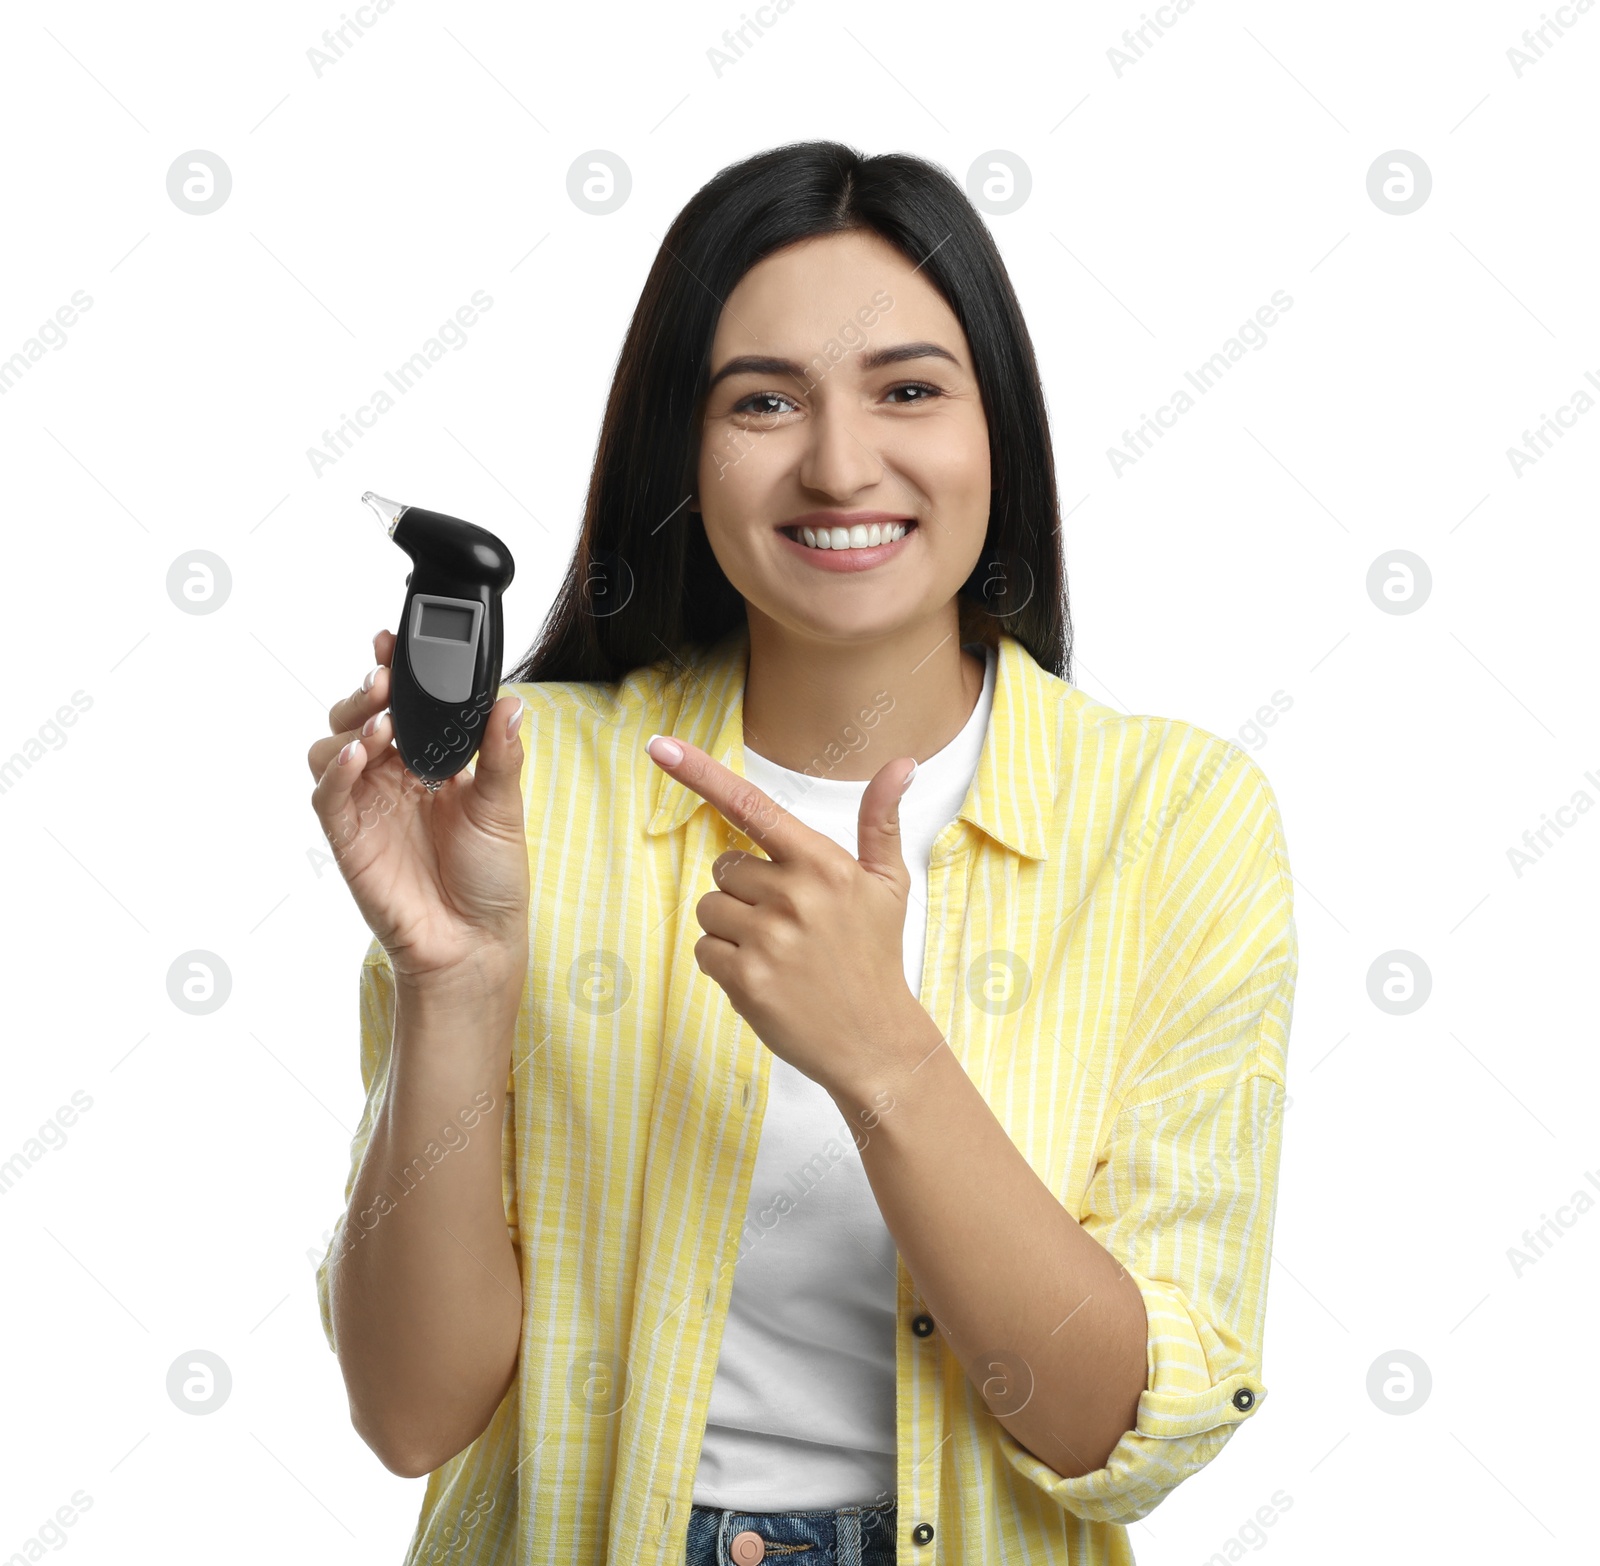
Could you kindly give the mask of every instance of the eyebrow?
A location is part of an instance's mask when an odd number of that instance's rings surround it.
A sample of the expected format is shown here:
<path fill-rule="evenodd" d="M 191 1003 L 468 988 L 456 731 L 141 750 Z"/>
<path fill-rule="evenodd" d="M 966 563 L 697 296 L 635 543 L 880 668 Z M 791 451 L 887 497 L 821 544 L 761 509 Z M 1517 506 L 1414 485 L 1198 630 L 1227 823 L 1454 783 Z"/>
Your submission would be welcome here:
<path fill-rule="evenodd" d="M 861 353 L 859 359 L 863 370 L 871 371 L 886 365 L 921 358 L 943 358 L 959 368 L 959 363 L 954 354 L 936 343 L 921 341 L 881 347 Z M 743 355 L 731 359 L 711 377 L 707 387 L 708 392 L 728 376 L 753 373 L 788 376 L 798 380 L 804 377 L 805 367 L 783 357 L 759 355 Z"/>

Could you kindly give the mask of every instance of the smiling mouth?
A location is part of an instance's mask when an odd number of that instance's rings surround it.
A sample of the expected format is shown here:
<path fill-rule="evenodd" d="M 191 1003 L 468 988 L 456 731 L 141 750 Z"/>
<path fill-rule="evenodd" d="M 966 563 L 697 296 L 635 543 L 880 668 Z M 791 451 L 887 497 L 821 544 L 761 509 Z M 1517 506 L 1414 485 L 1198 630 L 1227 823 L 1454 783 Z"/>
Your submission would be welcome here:
<path fill-rule="evenodd" d="M 887 523 L 857 524 L 851 527 L 815 528 L 799 524 L 782 527 L 778 531 L 805 547 L 828 551 L 871 548 L 895 541 L 918 525 L 913 517 Z"/>

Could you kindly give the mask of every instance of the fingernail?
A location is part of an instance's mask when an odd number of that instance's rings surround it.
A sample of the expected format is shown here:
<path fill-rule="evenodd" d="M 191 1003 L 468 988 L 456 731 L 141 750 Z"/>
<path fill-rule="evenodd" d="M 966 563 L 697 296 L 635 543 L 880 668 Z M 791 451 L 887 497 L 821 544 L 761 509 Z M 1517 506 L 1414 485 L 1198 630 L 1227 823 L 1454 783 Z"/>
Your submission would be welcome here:
<path fill-rule="evenodd" d="M 653 735 L 646 741 L 646 749 L 652 758 L 665 765 L 674 765 L 681 761 L 683 756 L 682 748 L 670 738 L 660 735 Z M 660 742 L 660 751 L 654 748 Z"/>
<path fill-rule="evenodd" d="M 338 764 L 343 765 L 349 762 L 359 742 L 352 739 L 338 754 Z"/>
<path fill-rule="evenodd" d="M 914 778 L 918 769 L 918 764 L 914 757 L 912 771 L 908 774 L 902 787 L 902 795 L 906 792 Z"/>
<path fill-rule="evenodd" d="M 368 673 L 363 682 L 362 687 L 363 692 L 370 691 L 375 681 L 381 666 L 374 666 L 372 670 Z"/>
<path fill-rule="evenodd" d="M 516 707 L 507 719 L 506 733 L 508 740 L 517 739 L 522 717 L 526 709 L 524 701 L 518 696 Z"/>

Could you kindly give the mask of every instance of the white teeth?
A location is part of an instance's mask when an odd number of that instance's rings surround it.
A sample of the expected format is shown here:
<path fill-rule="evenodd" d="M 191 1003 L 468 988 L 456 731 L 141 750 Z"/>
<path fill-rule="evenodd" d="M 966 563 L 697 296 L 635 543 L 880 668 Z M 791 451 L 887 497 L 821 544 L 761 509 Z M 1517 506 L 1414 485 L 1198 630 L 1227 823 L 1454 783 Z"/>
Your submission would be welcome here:
<path fill-rule="evenodd" d="M 864 548 L 896 540 L 904 536 L 908 524 L 898 522 L 890 524 L 855 525 L 849 528 L 840 526 L 829 529 L 816 529 L 803 525 L 799 531 L 804 542 L 808 547 L 824 549 Z"/>

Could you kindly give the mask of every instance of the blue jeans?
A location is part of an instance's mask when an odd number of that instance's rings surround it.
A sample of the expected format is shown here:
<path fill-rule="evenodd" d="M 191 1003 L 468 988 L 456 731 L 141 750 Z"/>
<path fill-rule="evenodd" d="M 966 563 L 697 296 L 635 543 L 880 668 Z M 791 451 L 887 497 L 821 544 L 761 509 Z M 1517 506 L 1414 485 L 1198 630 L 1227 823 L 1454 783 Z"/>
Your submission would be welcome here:
<path fill-rule="evenodd" d="M 762 1560 L 782 1566 L 896 1566 L 896 1501 L 882 1503 L 806 1512 L 744 1512 L 693 1505 L 689 1524 L 685 1566 L 742 1566 L 754 1552 L 749 1540 L 741 1550 L 733 1547 L 741 1535 L 753 1533 L 763 1542 Z"/>

